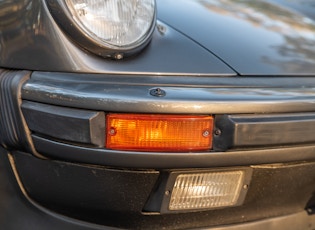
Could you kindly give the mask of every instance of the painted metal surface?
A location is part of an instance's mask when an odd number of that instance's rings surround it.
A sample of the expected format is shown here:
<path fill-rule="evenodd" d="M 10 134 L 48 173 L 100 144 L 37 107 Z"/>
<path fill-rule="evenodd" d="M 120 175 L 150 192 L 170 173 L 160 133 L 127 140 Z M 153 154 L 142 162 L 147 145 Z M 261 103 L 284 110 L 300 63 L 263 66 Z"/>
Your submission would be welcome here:
<path fill-rule="evenodd" d="M 213 55 L 203 48 L 175 30 L 161 23 L 159 23 L 153 35 L 152 41 L 144 51 L 133 57 L 118 61 L 116 61 L 99 57 L 85 50 L 67 36 L 58 26 L 50 14 L 44 0 L 8 0 L 10 1 L 0 1 L 0 67 L 7 68 L 50 71 L 97 73 L 153 74 L 158 75 L 165 74 L 176 75 L 180 74 L 185 75 L 236 75 L 232 70 Z"/>
<path fill-rule="evenodd" d="M 270 74 L 274 75 L 305 74 L 314 75 L 315 71 L 315 5 L 313 1 L 306 1 L 276 0 L 265 0 L 259 1 L 245 0 L 241 1 L 231 0 L 184 0 L 179 2 L 170 0 L 158 0 L 158 5 L 159 19 L 181 32 L 193 40 L 212 52 L 223 60 L 239 73 L 243 75 L 261 75 Z"/>

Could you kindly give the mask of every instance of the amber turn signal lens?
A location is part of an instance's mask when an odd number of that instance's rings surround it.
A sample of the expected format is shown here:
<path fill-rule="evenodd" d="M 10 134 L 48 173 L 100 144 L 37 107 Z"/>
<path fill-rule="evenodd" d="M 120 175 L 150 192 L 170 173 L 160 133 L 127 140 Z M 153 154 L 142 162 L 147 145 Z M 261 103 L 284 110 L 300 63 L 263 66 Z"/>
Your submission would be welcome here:
<path fill-rule="evenodd" d="M 152 151 L 164 151 L 181 152 L 186 151 L 207 150 L 212 148 L 213 116 L 200 116 L 178 115 L 158 115 L 136 114 L 107 114 L 106 137 L 106 148 L 110 149 L 121 150 Z"/>

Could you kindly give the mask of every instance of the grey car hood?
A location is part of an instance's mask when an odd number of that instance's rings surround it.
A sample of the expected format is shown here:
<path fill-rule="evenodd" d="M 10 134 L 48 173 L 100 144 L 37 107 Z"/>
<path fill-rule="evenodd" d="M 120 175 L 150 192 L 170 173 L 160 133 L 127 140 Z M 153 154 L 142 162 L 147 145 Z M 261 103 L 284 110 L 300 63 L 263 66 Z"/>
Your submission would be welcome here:
<path fill-rule="evenodd" d="M 241 75 L 311 75 L 315 76 L 315 2 L 310 0 L 276 0 L 272 1 L 262 0 L 258 1 L 246 0 L 157 0 L 158 10 L 158 19 L 184 34 L 217 56 L 238 73 Z"/>

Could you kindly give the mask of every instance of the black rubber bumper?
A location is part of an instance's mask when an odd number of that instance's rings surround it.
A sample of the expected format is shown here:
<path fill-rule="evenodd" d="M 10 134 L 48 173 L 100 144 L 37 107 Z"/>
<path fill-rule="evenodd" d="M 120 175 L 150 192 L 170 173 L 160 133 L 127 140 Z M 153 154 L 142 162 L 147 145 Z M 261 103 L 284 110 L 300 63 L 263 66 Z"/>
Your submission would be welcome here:
<path fill-rule="evenodd" d="M 10 230 L 20 230 L 24 229 L 41 230 L 53 230 L 57 229 L 62 230 L 86 230 L 115 229 L 108 227 L 90 224 L 62 216 L 43 208 L 35 203 L 33 203 L 28 199 L 26 194 L 21 191 L 19 184 L 14 175 L 14 173 L 10 164 L 7 151 L 0 147 L 0 223 L 1 229 Z"/>
<path fill-rule="evenodd" d="M 288 223 L 295 221 L 295 229 L 311 229 L 315 217 L 307 214 L 306 209 L 311 213 L 314 206 L 313 198 L 315 175 L 315 162 L 306 163 L 263 165 L 251 166 L 253 173 L 245 200 L 241 206 L 221 209 L 183 213 L 172 213 L 164 214 L 145 212 L 145 207 L 150 195 L 161 182 L 168 171 L 132 171 L 124 169 L 112 169 L 90 165 L 83 165 L 40 159 L 28 154 L 20 152 L 7 153 L 3 148 L 0 152 L 0 193 L 1 197 L 0 206 L 0 225 L 7 229 L 17 230 L 22 229 L 68 229 L 89 230 L 114 228 L 133 229 L 194 229 L 198 228 L 239 229 L 287 229 Z"/>
<path fill-rule="evenodd" d="M 270 226 L 274 229 L 287 229 L 288 224 L 295 218 L 299 219 L 296 229 L 312 229 L 313 217 L 305 212 L 313 213 L 315 205 L 315 150 L 313 130 L 315 123 L 314 106 L 314 87 L 306 88 L 300 86 L 289 93 L 280 86 L 282 79 L 275 79 L 276 89 L 267 84 L 260 88 L 253 88 L 259 79 L 251 79 L 251 84 L 234 80 L 238 87 L 212 85 L 216 81 L 227 81 L 232 79 L 212 79 L 202 78 L 196 83 L 188 77 L 183 83 L 176 78 L 165 78 L 156 82 L 155 78 L 148 78 L 151 82 L 143 83 L 143 78 L 134 78 L 131 85 L 128 77 L 123 76 L 112 78 L 107 76 L 54 74 L 36 73 L 3 71 L 0 75 L 1 83 L 0 124 L 2 128 L 0 137 L 1 145 L 14 150 L 9 153 L 1 149 L 0 201 L 0 225 L 4 229 L 108 229 L 109 227 L 131 229 L 190 229 L 206 227 L 230 226 L 225 228 L 249 229 L 262 229 L 262 226 Z M 222 143 L 215 137 L 219 151 L 214 151 L 195 153 L 156 153 L 113 151 L 103 147 L 104 136 L 93 134 L 103 132 L 104 114 L 112 112 L 215 114 L 217 127 L 221 130 Z M 156 193 L 165 193 L 162 185 L 167 183 L 170 174 L 180 170 L 188 172 L 203 170 L 232 170 L 241 167 L 249 168 L 251 172 L 244 202 L 236 207 L 181 213 L 161 213 L 150 204 Z M 167 92 L 164 98 L 155 98 L 148 92 L 157 87 L 162 87 Z M 267 133 L 252 140 L 252 133 Z M 276 131 L 279 139 L 274 139 L 268 133 Z M 315 86 L 313 79 L 304 79 L 303 82 L 311 82 L 310 86 Z M 52 117 L 56 124 L 50 124 L 48 117 Z M 76 126 L 71 125 L 74 116 Z M 293 87 L 291 81 L 286 87 Z M 225 130 L 232 134 L 225 136 Z M 307 133 L 307 140 L 301 135 Z M 92 127 L 102 127 L 101 131 Z M 98 82 L 101 76 L 104 83 Z M 77 133 L 85 134 L 78 138 Z M 232 89 L 235 96 L 229 94 Z M 270 140 L 274 141 L 266 148 Z M 296 82 L 301 79 L 292 78 Z M 46 120 L 50 125 L 47 129 Z M 170 79 L 175 83 L 169 84 Z M 157 202 L 157 206 L 164 205 Z"/>

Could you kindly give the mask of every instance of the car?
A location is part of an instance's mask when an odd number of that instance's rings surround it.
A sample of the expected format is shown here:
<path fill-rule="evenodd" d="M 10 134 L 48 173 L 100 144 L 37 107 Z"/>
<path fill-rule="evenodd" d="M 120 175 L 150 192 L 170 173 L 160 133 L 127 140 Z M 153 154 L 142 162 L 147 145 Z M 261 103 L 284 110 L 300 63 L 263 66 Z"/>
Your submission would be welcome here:
<path fill-rule="evenodd" d="M 214 229 L 218 230 L 299 229 L 315 229 L 315 80 L 315 3 L 311 0 L 180 0 L 0 0 L 0 229 L 81 230 L 118 229 Z"/>

